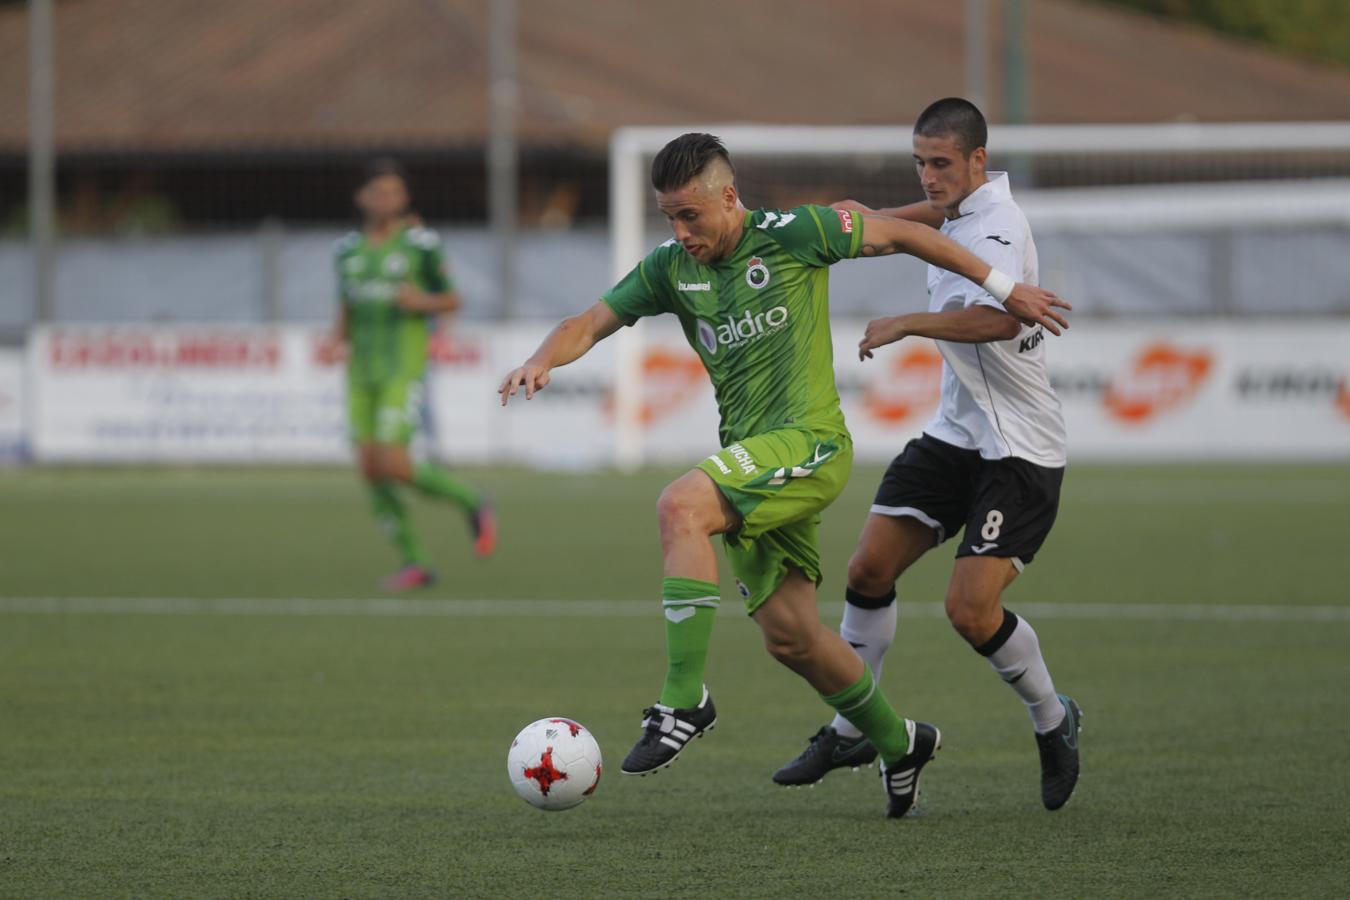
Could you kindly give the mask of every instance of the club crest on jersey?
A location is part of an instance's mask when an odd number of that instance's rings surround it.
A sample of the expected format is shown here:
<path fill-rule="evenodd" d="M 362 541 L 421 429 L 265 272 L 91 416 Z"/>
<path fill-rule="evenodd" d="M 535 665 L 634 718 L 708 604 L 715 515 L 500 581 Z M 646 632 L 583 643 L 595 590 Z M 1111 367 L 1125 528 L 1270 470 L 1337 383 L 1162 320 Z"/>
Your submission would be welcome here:
<path fill-rule="evenodd" d="M 382 268 L 385 275 L 391 277 L 400 278 L 406 274 L 408 270 L 408 263 L 406 257 L 401 254 L 392 254 L 385 258 Z"/>
<path fill-rule="evenodd" d="M 758 290 L 764 288 L 770 282 L 770 273 L 760 257 L 752 257 L 748 262 L 748 266 L 745 278 L 747 284 L 752 288 Z"/>

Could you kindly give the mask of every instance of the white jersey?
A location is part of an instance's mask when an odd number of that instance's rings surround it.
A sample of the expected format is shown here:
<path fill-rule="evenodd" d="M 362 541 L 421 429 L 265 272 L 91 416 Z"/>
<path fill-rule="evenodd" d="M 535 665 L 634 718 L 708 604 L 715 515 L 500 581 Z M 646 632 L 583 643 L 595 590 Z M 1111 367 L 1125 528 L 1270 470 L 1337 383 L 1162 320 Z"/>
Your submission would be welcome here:
<path fill-rule="evenodd" d="M 1057 468 L 1066 465 L 1066 432 L 1060 403 L 1050 384 L 1045 363 L 1045 332 L 1042 326 L 1024 326 L 1014 339 L 980 344 L 936 341 L 944 360 L 940 404 L 925 433 L 959 447 L 978 450 L 985 459 L 1020 458 L 1041 466 Z M 1038 285 L 1038 257 L 1026 218 L 1012 198 L 1006 172 L 988 172 L 988 181 L 959 204 L 960 217 L 946 221 L 940 231 L 1016 281 Z M 953 311 L 979 304 L 1003 310 L 1003 305 L 977 285 L 956 274 L 929 265 L 927 275 L 931 312 Z"/>

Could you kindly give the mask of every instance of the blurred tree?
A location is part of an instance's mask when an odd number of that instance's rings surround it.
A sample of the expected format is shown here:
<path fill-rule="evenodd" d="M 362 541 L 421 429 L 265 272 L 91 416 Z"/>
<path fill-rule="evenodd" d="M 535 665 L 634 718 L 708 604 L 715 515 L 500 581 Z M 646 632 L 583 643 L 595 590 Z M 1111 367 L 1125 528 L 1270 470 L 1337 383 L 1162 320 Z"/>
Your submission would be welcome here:
<path fill-rule="evenodd" d="M 1172 19 L 1196 23 L 1222 33 L 1261 42 L 1281 51 L 1301 57 L 1350 67 L 1350 0 L 1097 0 L 1119 6 L 1124 6 Z"/>

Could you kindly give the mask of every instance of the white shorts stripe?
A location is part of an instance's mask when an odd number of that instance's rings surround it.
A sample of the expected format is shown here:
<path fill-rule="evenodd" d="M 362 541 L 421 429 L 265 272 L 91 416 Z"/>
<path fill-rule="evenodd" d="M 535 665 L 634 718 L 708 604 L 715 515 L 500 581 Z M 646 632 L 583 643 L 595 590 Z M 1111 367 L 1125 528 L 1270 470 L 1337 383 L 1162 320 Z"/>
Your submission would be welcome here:
<path fill-rule="evenodd" d="M 870 508 L 871 513 L 893 517 L 912 517 L 933 529 L 937 532 L 937 543 L 941 545 L 946 539 L 945 529 L 939 522 L 924 512 L 916 508 L 907 506 L 886 506 L 879 504 L 873 504 Z"/>

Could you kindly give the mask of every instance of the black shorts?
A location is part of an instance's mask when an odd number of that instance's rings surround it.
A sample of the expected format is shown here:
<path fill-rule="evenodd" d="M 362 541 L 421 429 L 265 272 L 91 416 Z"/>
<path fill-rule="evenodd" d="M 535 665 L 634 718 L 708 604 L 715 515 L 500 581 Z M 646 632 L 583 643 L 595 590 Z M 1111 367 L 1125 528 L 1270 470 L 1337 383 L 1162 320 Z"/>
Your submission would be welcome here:
<path fill-rule="evenodd" d="M 962 449 L 925 434 L 911 441 L 890 464 L 877 491 L 871 512 L 882 515 L 911 516 L 935 529 L 939 545 L 962 528 L 966 529 L 955 556 L 959 557 L 978 555 L 1012 559 L 1019 569 L 1033 560 L 1055 521 L 1064 469 L 1043 467 L 1018 458 L 986 460 L 975 450 Z"/>

